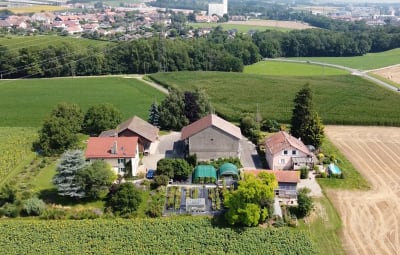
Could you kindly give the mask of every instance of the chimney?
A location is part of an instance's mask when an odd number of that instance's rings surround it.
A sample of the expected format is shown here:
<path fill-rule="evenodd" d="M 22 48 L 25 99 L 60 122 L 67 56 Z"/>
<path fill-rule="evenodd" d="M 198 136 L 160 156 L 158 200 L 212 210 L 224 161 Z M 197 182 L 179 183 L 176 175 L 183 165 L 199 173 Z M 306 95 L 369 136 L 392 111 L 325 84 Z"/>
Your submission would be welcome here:
<path fill-rule="evenodd" d="M 115 140 L 113 145 L 111 149 L 111 154 L 118 154 L 118 152 L 117 141 Z"/>

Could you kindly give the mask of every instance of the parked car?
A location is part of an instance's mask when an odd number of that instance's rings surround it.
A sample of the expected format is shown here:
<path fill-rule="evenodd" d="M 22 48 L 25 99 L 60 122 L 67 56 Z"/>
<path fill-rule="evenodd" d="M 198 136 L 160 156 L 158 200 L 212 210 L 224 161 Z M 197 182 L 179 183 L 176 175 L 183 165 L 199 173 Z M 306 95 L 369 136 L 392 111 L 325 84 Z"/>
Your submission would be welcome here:
<path fill-rule="evenodd" d="M 146 176 L 147 179 L 153 179 L 156 171 L 152 169 L 151 169 L 147 171 Z"/>

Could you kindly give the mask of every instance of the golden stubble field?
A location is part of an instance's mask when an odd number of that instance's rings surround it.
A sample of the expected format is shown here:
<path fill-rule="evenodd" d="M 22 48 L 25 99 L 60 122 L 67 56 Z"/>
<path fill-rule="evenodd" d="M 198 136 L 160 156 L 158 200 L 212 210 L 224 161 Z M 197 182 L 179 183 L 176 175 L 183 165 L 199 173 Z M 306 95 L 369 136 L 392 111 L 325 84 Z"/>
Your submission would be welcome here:
<path fill-rule="evenodd" d="M 389 67 L 373 71 L 373 73 L 374 73 L 385 78 L 394 82 L 398 84 L 400 84 L 400 65 L 397 65 Z"/>
<path fill-rule="evenodd" d="M 336 208 L 343 222 L 342 237 L 344 247 L 348 254 L 400 254 L 400 128 L 392 127 L 366 127 L 344 126 L 326 126 L 326 135 L 346 156 L 363 176 L 371 183 L 372 189 L 368 191 L 350 191 L 328 190 L 328 195 Z"/>

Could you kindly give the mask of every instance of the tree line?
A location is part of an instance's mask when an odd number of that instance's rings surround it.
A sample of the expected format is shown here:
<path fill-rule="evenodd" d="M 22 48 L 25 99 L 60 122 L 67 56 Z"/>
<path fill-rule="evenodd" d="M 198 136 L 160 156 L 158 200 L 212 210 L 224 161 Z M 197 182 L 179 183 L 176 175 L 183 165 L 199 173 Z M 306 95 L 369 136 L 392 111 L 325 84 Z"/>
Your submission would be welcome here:
<path fill-rule="evenodd" d="M 342 56 L 358 56 L 371 52 L 378 52 L 400 47 L 400 28 L 391 27 L 377 28 L 355 28 L 347 27 L 347 31 L 340 31 L 321 29 L 294 30 L 289 32 L 270 30 L 255 32 L 252 36 L 241 34 L 231 35 L 219 26 L 206 36 L 188 39 L 178 38 L 171 39 L 155 37 L 127 42 L 113 43 L 103 48 L 88 46 L 77 47 L 67 43 L 42 47 L 32 46 L 16 50 L 0 45 L 0 78 L 29 78 L 100 75 L 107 74 L 138 73 L 153 73 L 163 71 L 228 71 L 239 72 L 243 71 L 244 65 L 249 65 L 257 62 L 263 57 L 297 57 Z"/>

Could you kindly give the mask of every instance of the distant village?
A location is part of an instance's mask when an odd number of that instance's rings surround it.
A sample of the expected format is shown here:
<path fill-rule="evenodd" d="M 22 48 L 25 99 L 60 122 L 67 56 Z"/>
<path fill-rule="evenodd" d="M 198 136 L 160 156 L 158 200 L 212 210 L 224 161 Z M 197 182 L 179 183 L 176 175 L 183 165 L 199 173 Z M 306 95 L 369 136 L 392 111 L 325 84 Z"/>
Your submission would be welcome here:
<path fill-rule="evenodd" d="M 4 33 L 25 34 L 55 32 L 64 35 L 75 35 L 97 39 L 129 40 L 152 37 L 157 31 L 157 36 L 171 37 L 178 36 L 190 38 L 196 36 L 201 36 L 211 31 L 211 26 L 193 29 L 183 29 L 176 33 L 176 28 L 172 27 L 173 15 L 185 15 L 185 21 L 201 23 L 215 23 L 223 21 L 245 21 L 251 19 L 257 19 L 263 13 L 247 13 L 240 15 L 228 16 L 228 0 L 222 2 L 209 4 L 207 11 L 198 11 L 182 9 L 169 9 L 152 7 L 145 3 L 135 4 L 126 4 L 120 7 L 111 7 L 101 3 L 93 4 L 78 3 L 65 5 L 67 11 L 55 12 L 41 12 L 28 15 L 0 15 L 0 31 Z M 400 7 L 387 7 L 383 10 L 372 5 L 364 7 L 349 5 L 345 7 L 310 7 L 301 9 L 316 15 L 323 15 L 335 19 L 350 21 L 365 20 L 367 25 L 378 26 L 389 23 L 393 25 L 400 25 Z"/>

